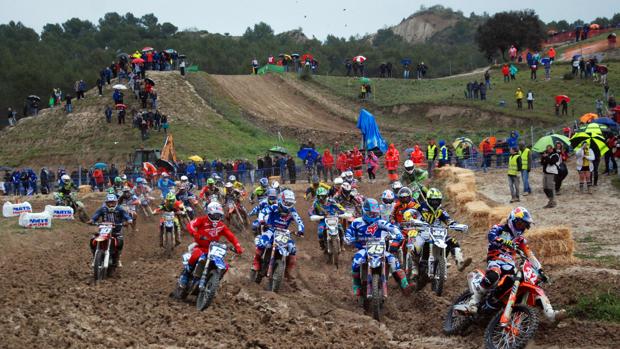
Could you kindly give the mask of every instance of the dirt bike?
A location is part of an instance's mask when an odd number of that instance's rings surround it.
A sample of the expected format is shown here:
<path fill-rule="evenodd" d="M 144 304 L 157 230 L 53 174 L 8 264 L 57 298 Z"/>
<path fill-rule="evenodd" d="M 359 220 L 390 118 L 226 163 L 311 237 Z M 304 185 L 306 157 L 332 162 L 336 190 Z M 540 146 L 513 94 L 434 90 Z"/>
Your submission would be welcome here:
<path fill-rule="evenodd" d="M 92 263 L 94 280 L 96 284 L 112 274 L 116 267 L 116 253 L 117 239 L 113 235 L 113 229 L 115 228 L 115 224 L 110 222 L 98 223 L 98 233 L 94 238 L 92 243 L 96 244 Z"/>
<path fill-rule="evenodd" d="M 461 333 L 475 322 L 483 322 L 490 317 L 490 321 L 487 326 L 484 335 L 486 348 L 504 348 L 517 349 L 524 348 L 534 336 L 538 328 L 540 308 L 550 321 L 555 319 L 555 313 L 541 285 L 549 280 L 541 271 L 536 269 L 521 250 L 517 249 L 518 253 L 523 261 L 515 275 L 506 275 L 501 278 L 495 288 L 489 291 L 480 303 L 477 314 L 472 314 L 467 311 L 467 305 L 475 289 L 479 288 L 484 276 L 484 271 L 476 270 L 468 275 L 468 281 L 469 289 L 461 294 L 453 303 L 448 310 L 444 323 L 444 333 L 449 335 Z"/>
<path fill-rule="evenodd" d="M 175 297 L 179 299 L 184 299 L 190 294 L 197 295 L 196 302 L 196 309 L 202 311 L 209 307 L 213 300 L 218 290 L 220 282 L 226 270 L 225 258 L 228 248 L 225 244 L 214 241 L 209 244 L 209 252 L 202 255 L 196 263 L 187 286 L 183 288 L 178 285 L 175 291 Z M 184 260 L 184 265 L 188 263 L 191 252 L 183 256 Z"/>
<path fill-rule="evenodd" d="M 243 230 L 249 226 L 249 223 L 246 214 L 246 219 L 241 212 L 242 208 L 238 207 L 242 204 L 240 202 L 236 202 L 230 198 L 226 203 L 227 215 L 232 222 L 232 225 L 239 230 Z"/>
<path fill-rule="evenodd" d="M 140 204 L 139 200 L 133 200 L 122 204 L 121 207 L 132 217 L 132 221 L 131 225 L 133 230 L 137 229 L 136 228 L 138 215 L 136 206 Z"/>
<path fill-rule="evenodd" d="M 160 221 L 160 233 L 163 238 L 163 245 L 164 251 L 167 257 L 171 257 L 173 255 L 174 249 L 176 245 L 175 240 L 175 234 L 179 234 L 175 222 L 175 212 L 163 212 L 162 217 Z"/>
<path fill-rule="evenodd" d="M 344 240 L 344 231 L 342 226 L 339 222 L 339 219 L 349 219 L 349 213 L 345 213 L 340 215 L 329 215 L 325 216 L 315 215 L 310 216 L 311 221 L 324 221 L 325 225 L 325 231 L 323 235 L 323 239 L 325 242 L 325 251 L 328 257 L 327 262 L 335 265 L 338 270 L 339 266 L 339 256 L 343 249 L 342 243 Z"/>
<path fill-rule="evenodd" d="M 155 199 L 154 198 L 149 196 L 146 194 L 141 194 L 139 197 L 139 204 L 141 208 L 141 210 L 145 217 L 149 217 L 153 215 L 153 212 L 150 206 L 150 202 Z"/>
<path fill-rule="evenodd" d="M 272 247 L 270 248 L 265 248 L 261 260 L 261 269 L 258 271 L 251 270 L 250 279 L 259 284 L 262 280 L 264 276 L 268 278 L 267 289 L 274 292 L 279 292 L 284 276 L 287 265 L 286 264 L 286 257 L 289 257 L 288 243 L 291 239 L 291 235 L 290 231 L 276 228 L 274 231 Z"/>
<path fill-rule="evenodd" d="M 57 206 L 71 206 L 78 218 L 82 223 L 86 223 L 89 221 L 89 217 L 86 211 L 85 206 L 77 197 L 77 193 L 73 192 L 69 195 L 64 195 L 59 192 L 55 192 L 54 197 Z"/>
<path fill-rule="evenodd" d="M 348 216 L 346 218 L 342 218 L 340 222 L 344 231 L 346 231 L 346 230 L 350 224 L 357 216 L 358 218 L 357 209 L 353 206 L 344 206 L 346 215 Z"/>
<path fill-rule="evenodd" d="M 431 282 L 431 289 L 437 296 L 441 296 L 444 288 L 444 284 L 447 279 L 447 260 L 448 252 L 447 247 L 448 229 L 464 232 L 468 230 L 468 226 L 460 224 L 453 224 L 448 227 L 441 226 L 441 223 L 431 224 L 418 220 L 414 220 L 414 224 L 418 231 L 425 239 L 421 254 L 419 257 L 414 254 L 415 249 L 413 244 L 409 245 L 410 242 L 414 242 L 416 238 L 408 238 L 408 251 L 405 262 L 405 269 L 409 271 L 412 270 L 413 262 L 418 264 L 418 275 L 407 275 L 416 285 L 416 290 L 422 290 L 429 281 Z"/>
<path fill-rule="evenodd" d="M 389 274 L 387 268 L 389 268 L 386 262 L 385 254 L 386 250 L 386 240 L 382 238 L 370 238 L 366 240 L 366 261 L 361 267 L 361 292 L 358 301 L 364 309 L 371 312 L 374 319 L 380 321 L 383 310 L 384 301 L 387 296 L 387 278 Z"/>

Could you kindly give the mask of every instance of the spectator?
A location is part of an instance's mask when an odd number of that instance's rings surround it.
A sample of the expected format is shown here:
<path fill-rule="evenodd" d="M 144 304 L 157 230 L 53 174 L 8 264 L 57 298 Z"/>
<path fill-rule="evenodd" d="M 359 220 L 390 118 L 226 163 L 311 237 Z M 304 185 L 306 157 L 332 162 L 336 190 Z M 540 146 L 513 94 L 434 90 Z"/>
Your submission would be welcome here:
<path fill-rule="evenodd" d="M 9 107 L 8 110 L 7 116 L 8 120 L 10 126 L 15 126 L 16 122 L 16 112 L 11 108 L 13 107 Z"/>
<path fill-rule="evenodd" d="M 387 78 L 392 78 L 392 71 L 393 67 L 392 63 L 388 61 L 386 65 L 386 70 Z"/>
<path fill-rule="evenodd" d="M 566 100 L 562 100 L 560 106 L 561 104 L 561 115 L 568 115 L 568 102 Z"/>
<path fill-rule="evenodd" d="M 439 145 L 439 154 L 438 167 L 442 167 L 450 164 L 448 148 L 447 148 L 445 140 L 440 140 Z"/>
<path fill-rule="evenodd" d="M 94 179 L 95 185 L 95 186 L 101 193 L 104 189 L 104 175 L 102 170 L 97 168 L 97 169 L 94 170 L 92 175 Z"/>
<path fill-rule="evenodd" d="M 106 122 L 109 123 L 111 123 L 112 119 L 112 115 L 113 113 L 111 106 L 107 105 L 104 112 L 106 118 Z"/>
<path fill-rule="evenodd" d="M 572 74 L 575 78 L 578 75 L 579 71 L 580 62 L 578 59 L 574 59 L 572 62 Z"/>
<path fill-rule="evenodd" d="M 522 109 L 522 100 L 524 96 L 524 94 L 520 87 L 518 87 L 515 93 L 515 97 L 517 106 L 517 109 Z"/>
<path fill-rule="evenodd" d="M 547 81 L 551 79 L 550 71 L 551 69 L 552 59 L 545 59 L 544 61 L 543 59 L 543 64 L 545 72 L 545 78 Z"/>
<path fill-rule="evenodd" d="M 12 185 L 12 178 L 11 173 L 7 170 L 4 175 L 3 180 L 4 188 L 3 186 L 4 196 L 7 196 L 11 194 L 12 190 L 11 183 Z"/>
<path fill-rule="evenodd" d="M 511 64 L 509 69 L 510 73 L 510 79 L 512 80 L 516 80 L 516 75 L 518 71 L 517 67 L 513 64 Z"/>
<path fill-rule="evenodd" d="M 98 96 L 100 96 L 100 98 L 103 94 L 102 92 L 104 84 L 105 84 L 104 80 L 102 78 L 98 78 L 96 84 L 96 85 L 98 89 Z"/>
<path fill-rule="evenodd" d="M 603 117 L 603 101 L 599 98 L 597 98 L 595 102 L 595 104 L 596 112 L 599 117 Z"/>
<path fill-rule="evenodd" d="M 483 83 L 482 82 L 479 84 L 480 100 L 484 101 L 485 99 L 486 101 L 487 86 Z"/>
<path fill-rule="evenodd" d="M 263 159 L 264 167 L 264 177 L 269 177 L 273 175 L 273 163 L 272 158 L 268 155 L 270 154 L 266 154 Z"/>
<path fill-rule="evenodd" d="M 548 199 L 548 204 L 543 208 L 552 208 L 556 206 L 555 195 L 554 196 L 555 184 L 555 180 L 558 173 L 558 164 L 560 160 L 559 155 L 554 150 L 553 145 L 548 145 L 545 152 L 541 157 L 541 164 L 543 168 L 543 190 Z"/>
<path fill-rule="evenodd" d="M 584 192 L 584 187 L 588 194 L 592 192 L 590 190 L 591 174 L 594 168 L 593 163 L 595 156 L 594 152 L 589 147 L 588 143 L 584 142 L 576 151 L 576 161 L 577 169 L 579 173 L 579 188 L 580 192 Z"/>
<path fill-rule="evenodd" d="M 164 131 L 164 132 L 167 136 L 167 130 L 169 127 L 168 119 L 167 115 L 162 114 L 161 117 L 161 127 Z"/>
<path fill-rule="evenodd" d="M 607 144 L 610 150 L 604 154 L 605 170 L 604 174 L 610 175 L 618 173 L 618 166 L 615 157 L 617 151 L 617 147 L 620 146 L 620 142 L 616 136 L 612 134 L 607 139 Z"/>
<path fill-rule="evenodd" d="M 346 75 L 347 76 L 351 76 L 352 66 L 351 60 L 347 58 L 345 61 Z"/>
<path fill-rule="evenodd" d="M 484 74 L 485 86 L 487 90 L 490 90 L 491 88 L 490 73 L 490 69 L 487 69 Z"/>
<path fill-rule="evenodd" d="M 537 71 L 538 67 L 536 63 L 535 62 L 531 62 L 533 63 L 530 66 L 530 76 L 531 80 L 537 80 Z"/>
<path fill-rule="evenodd" d="M 41 194 L 45 195 L 50 193 L 51 191 L 49 180 L 50 180 L 50 173 L 46 167 L 42 167 L 40 171 L 40 175 L 39 175 L 41 187 Z"/>
<path fill-rule="evenodd" d="M 508 65 L 506 64 L 504 64 L 502 68 L 503 81 L 506 83 L 506 82 L 510 82 L 510 70 Z"/>
<path fill-rule="evenodd" d="M 520 144 L 521 158 L 521 178 L 523 182 L 523 196 L 527 196 L 531 194 L 531 190 L 529 182 L 529 173 L 531 170 L 532 158 L 532 154 L 530 149 L 524 143 Z"/>
<path fill-rule="evenodd" d="M 528 106 L 528 110 L 533 110 L 534 108 L 534 95 L 532 91 L 530 90 L 528 90 L 526 97 L 527 102 Z"/>
<path fill-rule="evenodd" d="M 287 170 L 288 168 L 289 178 L 290 184 L 295 184 L 296 182 L 296 167 L 295 162 L 292 156 L 288 154 L 288 158 L 286 164 Z"/>
<path fill-rule="evenodd" d="M 264 172 L 265 174 L 264 167 L 264 161 L 262 157 L 258 156 L 257 157 L 257 164 L 256 168 L 258 172 L 257 176 L 263 178 L 261 177 L 265 177 Z"/>
<path fill-rule="evenodd" d="M 125 124 L 125 120 L 126 112 L 125 108 L 120 108 L 117 112 L 117 116 L 118 124 Z"/>
<path fill-rule="evenodd" d="M 334 177 L 333 173 L 334 167 L 334 158 L 329 149 L 327 148 L 326 148 L 323 153 L 322 161 L 324 170 L 324 181 L 327 181 L 328 176 L 330 181 L 333 181 Z"/>
<path fill-rule="evenodd" d="M 408 63 L 405 63 L 403 66 L 403 79 L 409 79 L 410 73 L 410 67 Z"/>
<path fill-rule="evenodd" d="M 439 150 L 438 150 L 434 139 L 429 139 L 426 153 L 427 165 L 428 177 L 432 179 L 432 174 L 434 166 Z"/>
<path fill-rule="evenodd" d="M 557 141 L 555 150 L 558 154 L 559 158 L 559 162 L 557 164 L 558 170 L 558 174 L 555 179 L 555 196 L 560 195 L 560 190 L 562 182 L 566 178 L 568 174 L 568 170 L 566 164 L 567 159 L 568 161 L 568 153 L 563 147 L 562 143 L 558 142 Z"/>
<path fill-rule="evenodd" d="M 473 98 L 477 100 L 479 97 L 479 85 L 477 81 L 474 81 L 472 84 L 472 86 Z"/>
<path fill-rule="evenodd" d="M 67 114 L 70 113 L 72 113 L 73 109 L 72 100 L 73 97 L 70 95 L 66 95 L 65 98 L 65 110 Z"/>
<path fill-rule="evenodd" d="M 368 151 L 366 155 L 366 157 L 365 161 L 367 165 L 367 170 L 368 176 L 370 183 L 374 183 L 376 179 L 376 172 L 379 166 L 379 162 L 378 158 L 374 152 L 372 151 Z"/>
<path fill-rule="evenodd" d="M 521 155 L 516 148 L 511 147 L 510 152 L 508 168 L 508 178 L 509 186 L 511 194 L 511 198 L 510 203 L 518 202 L 520 201 L 519 194 L 519 173 L 522 173 L 522 159 Z"/>
<path fill-rule="evenodd" d="M 551 62 L 555 61 L 556 51 L 554 47 L 551 47 L 548 52 L 548 56 L 549 56 Z"/>

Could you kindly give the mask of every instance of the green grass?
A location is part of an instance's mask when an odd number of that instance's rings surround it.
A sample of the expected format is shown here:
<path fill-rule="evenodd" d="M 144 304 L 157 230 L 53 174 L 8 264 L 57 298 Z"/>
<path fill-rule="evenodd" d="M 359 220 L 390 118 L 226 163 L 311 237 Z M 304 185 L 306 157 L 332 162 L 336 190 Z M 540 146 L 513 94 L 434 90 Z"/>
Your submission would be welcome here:
<path fill-rule="evenodd" d="M 584 319 L 597 320 L 620 323 L 620 295 L 611 288 L 606 292 L 601 292 L 594 295 L 586 295 L 578 299 L 577 303 L 570 311 L 572 316 Z"/>
<path fill-rule="evenodd" d="M 575 253 L 575 256 L 581 259 L 593 261 L 607 267 L 615 269 L 620 269 L 620 257 L 615 255 L 601 254 L 604 250 L 604 243 L 597 241 L 595 237 L 591 236 L 587 236 L 576 240 L 580 245 L 579 252 Z"/>
<path fill-rule="evenodd" d="M 554 125 L 573 120 L 585 113 L 594 111 L 595 98 L 602 98 L 603 92 L 602 86 L 592 81 L 577 79 L 563 81 L 562 76 L 571 69 L 569 64 L 555 64 L 552 69 L 552 80 L 544 81 L 544 69 L 539 69 L 537 82 L 529 79 L 529 69 L 523 65 L 519 66 L 516 82 L 504 83 L 500 69 L 492 69 L 491 74 L 492 89 L 487 92 L 487 101 L 472 101 L 464 99 L 465 84 L 472 80 L 483 81 L 483 74 L 431 80 L 372 79 L 373 95 L 371 106 L 382 108 L 408 104 L 425 104 L 452 105 L 477 108 L 487 111 L 530 120 L 536 125 Z M 355 100 L 359 93 L 360 83 L 358 78 L 323 76 L 315 76 L 313 80 L 334 94 Z M 517 87 L 521 87 L 525 92 L 532 90 L 535 96 L 535 111 L 517 110 L 514 95 Z M 554 113 L 554 96 L 566 93 L 572 100 L 569 106 L 569 117 L 557 118 Z M 620 63 L 609 63 L 608 79 L 612 93 L 620 89 Z M 498 106 L 501 99 L 507 102 L 505 107 Z"/>

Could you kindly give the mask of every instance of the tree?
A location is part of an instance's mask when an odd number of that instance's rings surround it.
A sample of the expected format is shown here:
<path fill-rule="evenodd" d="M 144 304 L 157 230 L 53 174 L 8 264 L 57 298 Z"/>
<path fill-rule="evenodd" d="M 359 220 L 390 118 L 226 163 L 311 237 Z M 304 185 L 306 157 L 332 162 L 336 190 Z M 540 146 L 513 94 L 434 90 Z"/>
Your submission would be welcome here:
<path fill-rule="evenodd" d="M 535 50 L 539 50 L 545 37 L 543 24 L 534 10 L 523 10 L 521 11 L 514 11 L 497 13 L 486 21 L 486 22 L 478 27 L 475 39 L 478 44 L 480 50 L 490 58 L 494 57 L 499 53 L 504 60 L 506 59 L 505 52 L 513 45 L 520 49 L 529 48 Z"/>

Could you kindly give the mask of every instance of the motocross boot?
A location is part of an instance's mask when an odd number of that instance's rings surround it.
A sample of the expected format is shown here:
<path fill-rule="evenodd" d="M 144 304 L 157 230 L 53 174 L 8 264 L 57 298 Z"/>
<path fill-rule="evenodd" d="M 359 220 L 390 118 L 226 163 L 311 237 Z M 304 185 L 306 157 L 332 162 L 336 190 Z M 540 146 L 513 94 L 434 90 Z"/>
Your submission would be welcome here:
<path fill-rule="evenodd" d="M 180 237 L 180 228 L 179 226 L 176 230 L 175 235 L 175 247 L 180 245 L 181 244 Z"/>
<path fill-rule="evenodd" d="M 255 251 L 255 253 L 252 266 L 252 270 L 259 272 L 261 268 L 261 262 L 263 250 L 262 250 L 257 247 Z"/>
<path fill-rule="evenodd" d="M 164 248 L 164 237 L 163 232 L 160 232 L 160 248 Z"/>
<path fill-rule="evenodd" d="M 184 289 L 187 287 L 191 274 L 191 268 L 188 263 L 187 265 L 185 265 L 181 274 L 179 277 L 179 287 Z"/>
<path fill-rule="evenodd" d="M 402 270 L 396 270 L 392 275 L 397 282 L 398 282 L 403 294 L 405 295 L 409 295 L 412 293 L 413 289 L 413 285 L 409 284 L 404 271 Z"/>
<path fill-rule="evenodd" d="M 486 289 L 481 287 L 477 287 L 473 293 L 473 294 L 466 306 L 466 308 L 468 312 L 473 314 L 477 313 L 479 305 L 487 291 Z"/>
<path fill-rule="evenodd" d="M 361 276 L 359 272 L 353 272 L 352 275 L 352 292 L 354 297 L 360 297 L 361 293 Z"/>
<path fill-rule="evenodd" d="M 324 238 L 320 237 L 322 238 L 319 238 L 320 249 L 323 251 L 326 251 L 326 243 L 324 239 Z"/>
<path fill-rule="evenodd" d="M 456 247 L 455 249 L 454 247 L 454 257 L 459 271 L 463 271 L 465 268 L 471 264 L 472 260 L 471 258 L 464 259 L 462 251 L 460 247 Z"/>
<path fill-rule="evenodd" d="M 294 255 L 290 255 L 286 257 L 286 261 L 285 278 L 289 280 L 294 280 L 295 278 L 292 274 L 294 267 L 295 269 L 296 263 L 296 256 Z"/>

